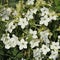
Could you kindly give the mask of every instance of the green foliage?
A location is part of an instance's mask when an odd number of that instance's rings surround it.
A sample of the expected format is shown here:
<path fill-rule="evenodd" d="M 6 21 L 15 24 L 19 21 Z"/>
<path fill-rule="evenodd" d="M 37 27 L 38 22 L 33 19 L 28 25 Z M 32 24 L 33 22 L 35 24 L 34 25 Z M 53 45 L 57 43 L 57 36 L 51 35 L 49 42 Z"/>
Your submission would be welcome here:
<path fill-rule="evenodd" d="M 4 35 L 5 31 L 5 22 L 0 21 L 0 39 L 2 36 L 2 32 Z"/>
<path fill-rule="evenodd" d="M 56 11 L 59 12 L 60 12 L 60 0 L 54 0 L 55 4 Z"/>

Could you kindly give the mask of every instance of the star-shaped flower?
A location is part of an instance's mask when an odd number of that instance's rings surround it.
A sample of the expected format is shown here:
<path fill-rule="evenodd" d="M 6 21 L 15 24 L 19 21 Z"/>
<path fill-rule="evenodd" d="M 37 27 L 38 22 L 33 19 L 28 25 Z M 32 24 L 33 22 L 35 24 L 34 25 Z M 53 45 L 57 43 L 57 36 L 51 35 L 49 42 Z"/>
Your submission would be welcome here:
<path fill-rule="evenodd" d="M 28 42 L 23 39 L 22 38 L 18 44 L 19 46 L 20 51 L 21 50 L 24 48 L 26 49 L 27 48 L 27 44 Z"/>

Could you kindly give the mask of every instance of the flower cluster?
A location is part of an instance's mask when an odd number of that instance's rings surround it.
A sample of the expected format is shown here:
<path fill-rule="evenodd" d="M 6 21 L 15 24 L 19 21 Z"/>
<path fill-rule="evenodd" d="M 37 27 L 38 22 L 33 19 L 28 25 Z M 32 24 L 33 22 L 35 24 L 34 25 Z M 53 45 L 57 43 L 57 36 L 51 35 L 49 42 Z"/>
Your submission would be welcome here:
<path fill-rule="evenodd" d="M 57 15 L 56 17 L 55 12 L 50 12 L 48 8 L 44 7 L 40 9 L 41 11 L 41 16 L 40 20 L 41 18 L 40 25 L 45 24 L 43 25 L 48 26 L 48 23 L 53 20 L 56 20 Z"/>
<path fill-rule="evenodd" d="M 56 41 L 52 40 L 56 37 L 55 36 L 54 34 L 56 30 L 55 30 L 51 27 L 52 21 L 54 25 L 54 22 L 58 21 L 57 18 L 58 17 L 56 13 L 52 9 L 48 8 L 51 6 L 45 7 L 47 6 L 42 5 L 42 8 L 41 6 L 37 7 L 36 8 L 37 4 L 36 6 L 37 1 L 33 0 L 27 0 L 25 4 L 25 5 L 19 1 L 19 2 L 22 6 L 22 9 L 20 5 L 19 8 L 20 8 L 19 10 L 16 6 L 16 9 L 12 7 L 13 8 L 9 7 L 5 7 L 1 9 L 1 11 L 0 15 L 1 21 L 5 23 L 5 27 L 6 27 L 4 31 L 4 34 L 2 34 L 1 40 L 4 44 L 6 49 L 10 49 L 13 48 L 11 49 L 18 47 L 20 51 L 21 51 L 25 52 L 24 51 L 26 52 L 22 54 L 25 56 L 24 58 L 22 56 L 21 60 L 26 60 L 26 59 L 25 57 L 28 56 L 26 55 L 32 53 L 33 57 L 32 55 L 33 58 L 31 60 L 42 60 L 46 57 L 44 56 L 47 56 L 48 60 L 51 59 L 56 60 L 58 57 L 59 53 L 58 53 L 60 48 L 60 44 L 59 46 L 60 40 L 59 42 L 60 38 L 60 36 L 58 33 L 57 35 L 57 39 L 54 40 Z M 55 24 L 54 28 L 56 26 Z M 29 60 L 31 59 L 27 59 L 28 60 Z M 55 31 L 52 31 L 53 30 Z M 30 58 L 30 55 L 29 56 Z"/>

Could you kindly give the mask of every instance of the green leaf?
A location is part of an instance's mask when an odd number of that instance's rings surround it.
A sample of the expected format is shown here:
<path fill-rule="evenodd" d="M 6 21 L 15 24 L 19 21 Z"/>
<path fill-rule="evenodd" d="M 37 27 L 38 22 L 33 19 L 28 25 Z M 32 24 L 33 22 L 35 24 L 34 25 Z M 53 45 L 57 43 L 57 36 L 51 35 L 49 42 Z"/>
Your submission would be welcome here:
<path fill-rule="evenodd" d="M 17 2 L 20 0 L 8 0 L 8 5 L 12 7 L 15 7 Z"/>
<path fill-rule="evenodd" d="M 60 0 L 54 0 L 54 4 L 53 8 L 55 8 L 55 11 L 60 12 Z"/>
<path fill-rule="evenodd" d="M 12 53 L 14 57 L 18 52 L 18 51 L 15 47 L 14 50 L 13 49 Z"/>
<path fill-rule="evenodd" d="M 4 55 L 4 50 L 2 49 L 0 49 L 0 55 L 4 56 L 2 55 Z"/>
<path fill-rule="evenodd" d="M 54 0 L 56 6 L 60 5 L 60 0 Z"/>
<path fill-rule="evenodd" d="M 23 54 L 21 53 L 19 53 L 15 56 L 20 59 L 21 57 L 22 59 Z"/>

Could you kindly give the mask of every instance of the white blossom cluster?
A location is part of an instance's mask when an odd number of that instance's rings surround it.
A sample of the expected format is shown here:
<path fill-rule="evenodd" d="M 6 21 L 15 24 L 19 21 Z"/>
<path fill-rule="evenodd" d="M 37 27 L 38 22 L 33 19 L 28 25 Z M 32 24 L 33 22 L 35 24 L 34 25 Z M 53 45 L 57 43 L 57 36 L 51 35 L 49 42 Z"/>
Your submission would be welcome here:
<path fill-rule="evenodd" d="M 45 55 L 49 52 L 51 51 L 51 56 L 50 54 L 49 59 L 51 59 L 56 60 L 56 59 L 58 56 L 58 49 L 60 49 L 60 47 L 59 42 L 52 42 L 52 43 L 49 48 L 47 45 L 44 44 L 43 43 L 41 48 L 37 48 L 34 50 L 33 51 L 33 57 L 37 60 L 42 60 L 43 57 L 42 54 Z"/>
<path fill-rule="evenodd" d="M 33 5 L 35 0 L 28 0 L 27 3 L 27 5 Z"/>
<path fill-rule="evenodd" d="M 33 15 L 34 14 L 36 14 L 37 10 L 37 8 L 33 8 L 29 10 L 28 10 L 25 16 L 27 18 L 28 22 L 29 20 L 34 18 Z"/>
<path fill-rule="evenodd" d="M 40 25 L 45 24 L 43 25 L 48 26 L 49 22 L 53 20 L 56 20 L 57 15 L 56 17 L 55 12 L 50 12 L 48 8 L 44 7 L 40 9 L 41 11 L 41 19 L 40 17 L 41 21 L 40 19 Z"/>
<path fill-rule="evenodd" d="M 18 38 L 19 37 L 17 37 L 13 34 L 11 38 L 10 39 L 9 34 L 7 34 L 5 35 L 4 33 L 1 39 L 1 42 L 2 40 L 5 45 L 5 48 L 8 49 L 12 47 L 16 47 L 16 45 L 18 45 L 20 50 L 24 49 L 22 48 L 27 48 L 27 44 L 28 42 L 23 39 L 22 38 L 19 42 Z"/>
<path fill-rule="evenodd" d="M 2 10 L 2 14 L 1 12 L 0 16 L 2 16 L 2 21 L 9 20 L 9 15 L 10 15 L 12 11 L 11 12 L 11 8 L 6 8 L 8 9 L 4 8 Z"/>
<path fill-rule="evenodd" d="M 51 53 L 48 58 L 51 59 L 56 60 L 56 59 L 58 56 L 58 52 L 60 48 L 59 42 L 60 38 L 60 36 L 58 36 L 57 42 L 53 41 L 52 41 L 49 39 L 50 31 L 48 31 L 48 28 L 40 31 L 40 27 L 43 26 L 47 27 L 52 20 L 57 20 L 57 16 L 54 11 L 50 11 L 49 8 L 43 7 L 39 9 L 35 7 L 33 8 L 31 8 L 27 10 L 26 14 L 24 14 L 24 17 L 18 16 L 20 14 L 15 10 L 14 10 L 11 8 L 4 8 L 1 14 L 0 15 L 2 17 L 2 21 L 7 21 L 6 28 L 5 30 L 6 34 L 2 34 L 1 42 L 2 40 L 4 44 L 6 49 L 15 48 L 17 45 L 19 47 L 19 51 L 20 50 L 26 49 L 26 51 L 29 46 L 28 45 L 29 43 L 30 47 L 33 51 L 33 56 L 35 59 L 36 60 L 42 60 L 46 54 L 47 55 L 50 51 Z M 20 30 L 21 28 L 21 31 L 19 30 L 19 32 L 24 31 L 21 33 L 23 34 L 19 36 L 21 37 L 19 37 L 13 33 L 11 33 L 15 31 L 13 30 L 17 28 L 17 26 Z M 38 21 L 34 19 L 34 15 L 35 13 L 35 16 L 38 11 L 42 12 L 38 14 L 40 14 L 40 18 L 39 16 L 40 19 L 37 25 L 36 21 L 37 22 Z M 28 0 L 26 4 L 29 5 L 34 5 L 34 1 L 36 0 Z M 36 25 L 32 28 L 30 25 L 30 21 L 35 21 L 35 24 L 33 25 Z M 13 17 L 15 18 L 11 19 L 10 18 L 10 14 L 12 17 L 11 18 Z M 25 60 L 23 57 L 21 60 Z M 39 26 L 39 28 L 37 27 L 36 29 L 36 26 Z M 25 30 L 27 30 L 27 34 L 25 31 Z M 31 38 L 31 39 L 29 42 L 28 40 Z M 9 35 L 12 34 L 12 36 Z M 23 16 L 23 13 L 22 14 Z"/>

